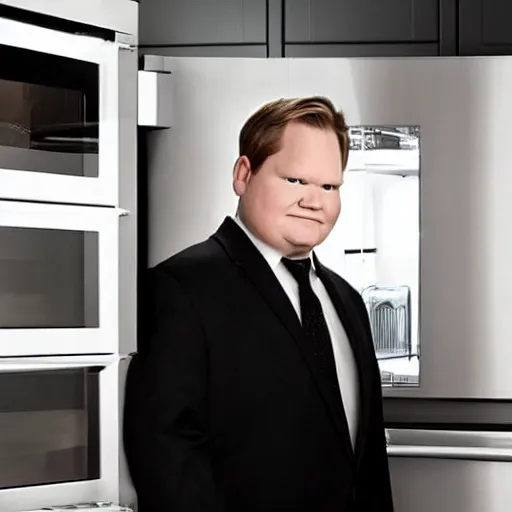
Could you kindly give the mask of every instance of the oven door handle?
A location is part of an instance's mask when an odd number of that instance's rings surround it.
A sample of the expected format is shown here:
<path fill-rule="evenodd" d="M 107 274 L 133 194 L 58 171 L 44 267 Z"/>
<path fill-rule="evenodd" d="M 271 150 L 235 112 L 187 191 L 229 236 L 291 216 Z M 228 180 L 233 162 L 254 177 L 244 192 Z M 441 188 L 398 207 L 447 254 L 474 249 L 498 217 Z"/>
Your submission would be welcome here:
<path fill-rule="evenodd" d="M 0 373 L 12 373 L 42 371 L 48 371 L 81 368 L 103 368 L 117 364 L 129 356 L 114 354 L 109 354 L 107 355 L 62 356 L 17 357 L 0 357 Z"/>

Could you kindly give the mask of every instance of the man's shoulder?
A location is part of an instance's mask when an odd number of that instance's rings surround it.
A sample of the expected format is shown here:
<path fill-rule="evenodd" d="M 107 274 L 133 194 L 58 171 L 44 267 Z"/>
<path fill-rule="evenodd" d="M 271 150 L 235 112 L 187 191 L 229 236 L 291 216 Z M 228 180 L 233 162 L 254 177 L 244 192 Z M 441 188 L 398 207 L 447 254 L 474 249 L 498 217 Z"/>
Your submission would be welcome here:
<path fill-rule="evenodd" d="M 154 276 L 166 275 L 171 277 L 180 282 L 185 283 L 200 280 L 208 279 L 230 266 L 230 259 L 219 244 L 211 237 L 203 241 L 192 245 L 178 252 L 157 264 L 149 272 Z"/>

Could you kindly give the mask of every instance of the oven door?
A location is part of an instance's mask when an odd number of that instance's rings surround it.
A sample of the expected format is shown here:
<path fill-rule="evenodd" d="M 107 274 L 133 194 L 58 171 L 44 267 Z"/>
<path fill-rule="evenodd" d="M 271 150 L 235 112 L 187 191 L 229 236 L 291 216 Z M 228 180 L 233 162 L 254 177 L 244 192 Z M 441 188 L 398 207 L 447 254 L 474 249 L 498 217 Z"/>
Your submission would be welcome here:
<path fill-rule="evenodd" d="M 122 151 L 119 134 L 119 102 L 120 44 L 90 36 L 70 34 L 6 19 L 0 18 L 0 198 L 114 206 L 118 206 L 119 155 Z"/>
<path fill-rule="evenodd" d="M 114 502 L 118 499 L 119 479 L 119 409 L 118 405 L 119 363 L 117 356 L 83 357 L 53 357 L 13 359 L 6 358 L 0 359 L 0 510 L 30 510 L 47 506 L 99 501 Z"/>
<path fill-rule="evenodd" d="M 0 356 L 9 356 L 116 353 L 118 349 L 118 285 L 119 262 L 118 239 L 120 210 L 113 208 L 102 208 L 25 203 L 10 201 L 0 201 Z"/>

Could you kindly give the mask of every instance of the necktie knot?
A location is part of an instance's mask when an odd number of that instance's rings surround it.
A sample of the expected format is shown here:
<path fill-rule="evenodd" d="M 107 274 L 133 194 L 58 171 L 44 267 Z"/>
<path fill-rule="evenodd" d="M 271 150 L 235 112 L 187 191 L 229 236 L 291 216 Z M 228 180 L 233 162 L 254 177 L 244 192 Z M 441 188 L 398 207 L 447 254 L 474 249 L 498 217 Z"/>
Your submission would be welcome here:
<path fill-rule="evenodd" d="M 296 280 L 298 283 L 305 282 L 303 281 L 309 282 L 309 275 L 311 267 L 311 258 L 299 259 L 291 259 L 282 257 L 282 261 L 285 266 Z"/>

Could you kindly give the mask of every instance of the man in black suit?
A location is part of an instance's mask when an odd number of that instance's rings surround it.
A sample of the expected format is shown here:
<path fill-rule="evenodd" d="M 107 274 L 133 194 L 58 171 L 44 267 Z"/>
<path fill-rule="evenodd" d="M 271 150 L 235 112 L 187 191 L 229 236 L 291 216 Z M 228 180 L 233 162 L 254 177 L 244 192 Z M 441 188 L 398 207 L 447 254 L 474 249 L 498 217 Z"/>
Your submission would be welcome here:
<path fill-rule="evenodd" d="M 321 264 L 312 250 L 328 236 L 340 213 L 340 189 L 348 156 L 348 131 L 343 115 L 324 97 L 278 100 L 262 107 L 249 118 L 240 132 L 240 156 L 234 166 L 233 186 L 240 202 L 235 218 L 227 218 L 209 239 L 180 252 L 149 271 L 147 334 L 140 340 L 139 353 L 132 359 L 127 380 L 124 434 L 126 455 L 139 503 L 139 512 L 391 512 L 393 508 L 383 423 L 381 384 L 367 313 L 361 297 L 345 280 Z"/>

